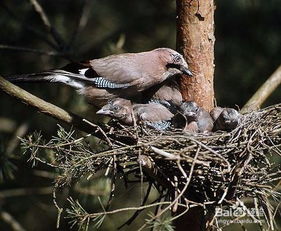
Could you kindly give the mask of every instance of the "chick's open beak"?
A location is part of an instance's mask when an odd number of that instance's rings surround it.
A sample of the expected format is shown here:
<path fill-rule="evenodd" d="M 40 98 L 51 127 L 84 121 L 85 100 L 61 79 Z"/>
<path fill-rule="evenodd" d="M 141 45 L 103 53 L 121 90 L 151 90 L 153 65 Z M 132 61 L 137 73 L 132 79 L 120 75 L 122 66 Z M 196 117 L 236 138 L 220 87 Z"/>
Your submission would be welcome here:
<path fill-rule="evenodd" d="M 101 115 L 110 115 L 113 113 L 108 109 L 101 108 L 101 109 L 96 112 L 96 114 Z"/>

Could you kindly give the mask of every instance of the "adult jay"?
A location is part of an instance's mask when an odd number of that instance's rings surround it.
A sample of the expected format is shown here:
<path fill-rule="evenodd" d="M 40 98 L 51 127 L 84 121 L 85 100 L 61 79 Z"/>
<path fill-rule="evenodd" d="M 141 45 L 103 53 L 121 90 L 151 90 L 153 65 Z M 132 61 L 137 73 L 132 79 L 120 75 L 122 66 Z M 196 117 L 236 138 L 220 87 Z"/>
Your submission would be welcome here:
<path fill-rule="evenodd" d="M 147 89 L 160 84 L 167 79 L 176 75 L 183 74 L 190 76 L 192 75 L 188 68 L 188 66 L 182 55 L 170 48 L 160 48 L 149 51 L 136 53 L 127 53 L 115 55 L 111 55 L 103 58 L 89 60 L 89 61 L 77 63 L 71 63 L 60 69 L 46 71 L 39 73 L 17 75 L 6 78 L 13 82 L 23 82 L 46 81 L 63 83 L 76 89 L 81 94 L 85 96 L 89 103 L 101 107 L 106 104 L 108 100 L 121 97 L 123 98 L 136 100 L 140 93 Z"/>

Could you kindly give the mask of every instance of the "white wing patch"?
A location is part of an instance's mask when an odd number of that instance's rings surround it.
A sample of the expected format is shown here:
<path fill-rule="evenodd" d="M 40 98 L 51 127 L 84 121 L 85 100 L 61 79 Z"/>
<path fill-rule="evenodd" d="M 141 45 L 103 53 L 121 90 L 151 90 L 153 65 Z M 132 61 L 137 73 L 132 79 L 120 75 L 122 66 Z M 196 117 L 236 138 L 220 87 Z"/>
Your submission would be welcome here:
<path fill-rule="evenodd" d="M 86 71 L 90 69 L 88 68 L 83 68 L 85 69 L 81 69 L 77 70 L 80 72 L 78 73 L 85 76 Z"/>
<path fill-rule="evenodd" d="M 87 68 L 83 69 L 79 69 L 79 74 L 72 73 L 67 71 L 59 70 L 55 70 L 51 72 L 50 71 L 50 76 L 48 79 L 52 82 L 59 82 L 68 85 L 77 89 L 80 89 L 86 86 L 93 85 L 98 88 L 102 88 L 117 89 L 130 87 L 131 85 L 127 83 L 115 83 L 110 81 L 103 77 L 87 78 L 89 77 L 84 76 L 85 72 L 89 69 Z"/>
<path fill-rule="evenodd" d="M 85 84 L 81 81 L 76 80 L 78 79 L 73 79 L 69 77 L 62 75 L 61 75 L 55 74 L 57 75 L 50 76 L 50 82 L 54 82 L 63 83 L 76 89 L 80 89 L 85 87 Z"/>

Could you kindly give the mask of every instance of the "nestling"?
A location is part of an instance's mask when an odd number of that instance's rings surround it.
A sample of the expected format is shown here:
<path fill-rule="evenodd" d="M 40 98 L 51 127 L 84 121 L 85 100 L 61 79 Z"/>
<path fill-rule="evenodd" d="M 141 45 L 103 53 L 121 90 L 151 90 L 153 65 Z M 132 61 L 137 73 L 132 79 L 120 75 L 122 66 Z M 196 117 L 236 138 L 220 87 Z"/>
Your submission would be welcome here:
<path fill-rule="evenodd" d="M 208 132 L 212 131 L 213 127 L 213 121 L 210 115 L 207 111 L 200 107 L 194 102 L 190 101 L 186 101 L 188 102 L 183 102 L 180 107 L 180 112 L 185 116 L 187 120 L 187 124 L 184 130 L 194 132 Z"/>
<path fill-rule="evenodd" d="M 174 113 L 176 113 L 183 100 L 183 98 L 179 88 L 179 83 L 178 85 L 177 78 L 179 76 L 175 76 L 175 77 L 167 79 L 160 84 L 154 86 L 143 92 L 144 98 L 146 100 L 148 100 L 152 102 L 157 102 L 166 104 L 167 101 L 171 105 L 166 105 L 164 106 L 168 106 L 170 110 Z"/>
<path fill-rule="evenodd" d="M 213 131 L 221 130 L 224 131 L 231 131 L 237 127 L 239 123 L 241 116 L 241 114 L 236 110 L 232 108 L 227 108 L 215 107 L 210 113 L 214 121 L 214 126 Z"/>
<path fill-rule="evenodd" d="M 134 104 L 129 100 L 118 98 L 111 100 L 98 111 L 97 114 L 106 115 L 119 120 L 121 122 L 128 125 L 134 125 L 134 119 L 137 124 L 144 124 L 154 128 L 158 130 L 163 130 L 167 129 L 170 125 L 170 121 L 173 115 L 166 107 L 162 105 L 157 103 L 141 104 Z"/>

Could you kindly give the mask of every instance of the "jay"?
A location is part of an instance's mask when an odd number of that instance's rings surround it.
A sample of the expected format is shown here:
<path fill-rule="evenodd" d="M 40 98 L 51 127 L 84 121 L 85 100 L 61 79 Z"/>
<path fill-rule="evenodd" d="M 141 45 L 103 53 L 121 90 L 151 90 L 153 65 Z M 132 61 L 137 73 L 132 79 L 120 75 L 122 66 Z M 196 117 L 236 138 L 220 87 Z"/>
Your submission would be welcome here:
<path fill-rule="evenodd" d="M 213 131 L 219 131 L 217 130 L 227 131 L 229 132 L 237 127 L 240 121 L 241 115 L 238 111 L 232 108 L 228 108 L 216 107 L 215 108 L 211 110 L 210 114 L 212 117 L 214 121 L 214 126 Z"/>
<path fill-rule="evenodd" d="M 197 105 L 196 103 L 191 101 L 186 101 L 188 102 L 183 102 L 180 107 L 180 111 L 185 117 L 187 121 L 184 131 L 197 132 L 208 132 L 212 131 L 213 127 L 213 120 L 209 113 L 205 110 Z"/>
<path fill-rule="evenodd" d="M 30 74 L 7 77 L 7 79 L 13 82 L 46 81 L 63 83 L 76 89 L 81 94 L 85 96 L 89 103 L 101 107 L 107 103 L 109 99 L 122 98 L 135 100 L 143 91 L 159 84 L 176 75 L 183 74 L 190 76 L 192 75 L 184 58 L 177 52 L 169 48 L 159 48 L 150 51 L 135 53 L 127 53 L 115 55 L 111 55 L 103 58 L 93 59 L 86 62 L 74 63 L 69 64 L 60 69 Z"/>
<path fill-rule="evenodd" d="M 158 103 L 138 104 L 134 104 L 129 100 L 121 98 L 116 98 L 111 100 L 98 111 L 97 110 L 97 114 L 103 115 L 107 115 L 118 120 L 123 123 L 129 125 L 134 125 L 134 120 L 138 124 L 144 124 L 157 130 L 164 130 L 170 127 L 170 121 L 174 115 L 164 106 Z"/>

